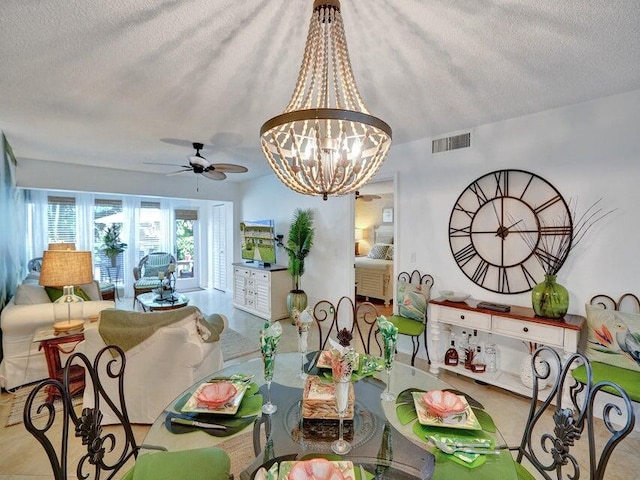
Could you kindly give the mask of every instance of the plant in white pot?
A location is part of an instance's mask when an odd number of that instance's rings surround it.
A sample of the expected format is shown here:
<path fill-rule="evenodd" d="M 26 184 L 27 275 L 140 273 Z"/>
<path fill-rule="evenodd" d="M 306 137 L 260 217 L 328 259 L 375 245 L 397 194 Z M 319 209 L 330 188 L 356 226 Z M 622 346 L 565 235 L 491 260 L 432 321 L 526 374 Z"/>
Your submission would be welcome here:
<path fill-rule="evenodd" d="M 287 244 L 283 246 L 289 257 L 288 270 L 292 278 L 293 284 L 293 288 L 287 296 L 287 309 L 293 323 L 293 318 L 292 313 L 294 308 L 299 312 L 304 310 L 307 306 L 307 295 L 300 287 L 300 277 L 304 274 L 305 268 L 305 259 L 309 253 L 313 244 L 314 234 L 314 228 L 313 224 L 314 216 L 312 209 L 295 209 L 288 236 Z"/>
<path fill-rule="evenodd" d="M 100 250 L 110 259 L 112 268 L 117 266 L 117 257 L 126 250 L 127 244 L 120 241 L 121 224 L 112 224 L 110 227 L 106 228 L 102 236 L 102 242 L 103 244 Z"/>

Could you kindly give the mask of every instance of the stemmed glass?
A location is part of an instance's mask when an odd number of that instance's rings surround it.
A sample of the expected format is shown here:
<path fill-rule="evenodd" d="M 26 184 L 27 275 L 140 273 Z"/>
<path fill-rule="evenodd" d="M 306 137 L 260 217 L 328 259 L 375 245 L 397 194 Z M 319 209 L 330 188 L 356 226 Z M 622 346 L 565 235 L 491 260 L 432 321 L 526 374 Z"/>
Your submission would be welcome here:
<path fill-rule="evenodd" d="M 282 328 L 279 322 L 272 323 L 266 322 L 260 334 L 260 344 L 263 361 L 264 377 L 267 384 L 267 401 L 262 408 L 262 412 L 266 414 L 274 414 L 277 410 L 277 406 L 272 403 L 270 393 L 271 383 L 273 379 L 275 358 L 277 346 L 282 333 Z"/>
<path fill-rule="evenodd" d="M 298 325 L 299 340 L 298 344 L 301 355 L 301 370 L 299 374 L 298 373 L 298 378 L 305 379 L 308 377 L 304 370 L 305 359 L 306 357 L 308 345 L 308 339 L 309 325 L 308 323 L 300 322 Z"/>
<path fill-rule="evenodd" d="M 397 397 L 391 393 L 391 373 L 393 365 L 393 362 L 396 350 L 397 330 L 391 333 L 383 336 L 384 350 L 384 366 L 387 373 L 387 385 L 385 390 L 380 395 L 381 400 L 386 401 L 393 401 Z"/>
<path fill-rule="evenodd" d="M 350 443 L 343 438 L 343 422 L 348 404 L 349 391 L 351 383 L 350 379 L 337 379 L 334 376 L 334 390 L 336 407 L 339 417 L 339 438 L 332 443 L 331 446 L 333 452 L 342 455 L 348 453 L 352 447 Z"/>
<path fill-rule="evenodd" d="M 263 349 L 262 353 L 264 372 L 264 377 L 267 384 L 267 401 L 262 407 L 262 412 L 266 414 L 274 414 L 277 410 L 277 406 L 271 402 L 270 389 L 273 378 L 274 370 L 275 355 L 275 351 L 268 349 Z"/>

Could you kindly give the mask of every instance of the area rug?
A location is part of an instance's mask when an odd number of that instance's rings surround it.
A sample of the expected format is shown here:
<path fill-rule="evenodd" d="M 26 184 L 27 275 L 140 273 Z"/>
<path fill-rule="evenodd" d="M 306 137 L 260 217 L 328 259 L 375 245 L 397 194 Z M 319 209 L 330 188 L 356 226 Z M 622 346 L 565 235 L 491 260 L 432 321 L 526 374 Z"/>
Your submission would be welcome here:
<path fill-rule="evenodd" d="M 233 478 L 239 479 L 241 474 L 256 458 L 253 446 L 253 431 L 251 427 L 248 431 L 216 445 L 217 447 L 221 448 L 230 454 L 231 466 L 231 473 L 233 474 Z"/>
<path fill-rule="evenodd" d="M 28 385 L 17 390 L 13 395 L 10 412 L 5 425 L 6 427 L 23 423 L 23 411 L 28 396 L 31 391 L 37 385 Z M 38 405 L 43 402 L 46 396 L 46 392 L 41 389 L 36 398 L 35 405 Z M 82 405 L 82 395 L 79 394 L 72 399 L 74 407 Z M 62 411 L 62 403 L 60 399 L 56 399 L 54 402 L 54 406 L 57 412 Z M 46 410 L 41 414 L 32 415 L 32 418 L 40 418 L 46 416 Z"/>
<path fill-rule="evenodd" d="M 250 354 L 259 351 L 259 344 L 257 339 L 253 340 L 232 329 L 227 329 L 222 336 L 222 352 L 224 361 Z"/>

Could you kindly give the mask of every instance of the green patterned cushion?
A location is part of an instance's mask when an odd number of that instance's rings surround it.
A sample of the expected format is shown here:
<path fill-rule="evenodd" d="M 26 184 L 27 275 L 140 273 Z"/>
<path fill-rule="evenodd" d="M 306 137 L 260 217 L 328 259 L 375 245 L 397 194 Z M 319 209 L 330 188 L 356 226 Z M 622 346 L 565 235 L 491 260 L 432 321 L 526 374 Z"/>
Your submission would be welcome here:
<path fill-rule="evenodd" d="M 627 313 L 586 304 L 588 335 L 586 353 L 587 358 L 593 362 L 598 362 L 640 372 L 640 314 Z"/>
<path fill-rule="evenodd" d="M 398 283 L 396 299 L 398 303 L 398 312 L 399 316 L 420 322 L 424 322 L 426 317 L 428 299 L 429 295 L 429 287 L 421 284 L 414 284 L 400 280 Z"/>

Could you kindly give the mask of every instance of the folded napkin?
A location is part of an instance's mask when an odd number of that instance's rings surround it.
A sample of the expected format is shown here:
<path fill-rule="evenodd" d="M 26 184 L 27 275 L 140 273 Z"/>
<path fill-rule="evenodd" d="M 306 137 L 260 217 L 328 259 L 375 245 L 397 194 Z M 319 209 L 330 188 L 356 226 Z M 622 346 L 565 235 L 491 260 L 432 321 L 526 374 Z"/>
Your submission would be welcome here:
<path fill-rule="evenodd" d="M 282 334 L 282 327 L 279 322 L 271 323 L 266 321 L 260 333 L 260 343 L 262 355 L 270 355 L 275 354 L 278 344 Z"/>
<path fill-rule="evenodd" d="M 358 356 L 352 347 L 344 347 L 333 340 L 329 338 L 330 346 L 329 350 L 331 357 L 332 374 L 334 381 L 341 382 L 350 381 L 353 372 L 356 366 L 357 368 Z"/>
<path fill-rule="evenodd" d="M 376 319 L 383 340 L 384 352 L 385 368 L 390 369 L 392 365 L 393 357 L 395 353 L 397 341 L 398 329 L 395 325 L 387 320 L 385 316 L 381 316 Z"/>

